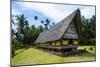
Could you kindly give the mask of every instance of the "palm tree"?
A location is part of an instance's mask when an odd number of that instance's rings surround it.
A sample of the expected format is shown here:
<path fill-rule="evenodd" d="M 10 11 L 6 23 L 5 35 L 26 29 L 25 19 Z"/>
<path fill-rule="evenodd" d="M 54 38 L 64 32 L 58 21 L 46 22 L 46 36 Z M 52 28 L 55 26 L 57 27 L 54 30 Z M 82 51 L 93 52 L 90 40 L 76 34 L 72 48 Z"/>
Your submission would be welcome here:
<path fill-rule="evenodd" d="M 18 15 L 16 16 L 17 24 L 17 28 L 18 38 L 17 36 L 18 42 L 21 42 L 19 43 L 24 44 L 25 43 L 25 39 L 28 39 L 24 37 L 26 37 L 26 33 L 29 27 L 27 26 L 29 25 L 27 20 L 26 19 L 23 14 L 22 15 Z"/>
<path fill-rule="evenodd" d="M 55 24 L 53 21 L 52 25 L 54 26 Z"/>
<path fill-rule="evenodd" d="M 48 26 L 50 23 L 50 22 L 48 18 L 46 20 Z"/>
<path fill-rule="evenodd" d="M 11 24 L 15 25 L 14 18 L 13 20 L 14 15 L 12 15 L 11 18 Z"/>
<path fill-rule="evenodd" d="M 14 15 L 12 15 L 11 18 L 11 26 L 14 25 L 15 25 L 14 18 L 13 20 Z M 14 34 L 14 29 L 11 29 L 12 34 L 11 34 L 13 38 Z"/>
<path fill-rule="evenodd" d="M 44 22 L 42 19 L 41 21 L 42 25 Z"/>
<path fill-rule="evenodd" d="M 37 20 L 38 20 L 38 16 L 34 16 L 34 19 Z"/>
<path fill-rule="evenodd" d="M 47 22 L 44 24 L 45 28 L 46 31 L 49 27 L 50 22 L 48 18 L 45 20 Z"/>
<path fill-rule="evenodd" d="M 44 27 L 45 25 L 45 30 L 49 29 L 48 28 L 48 26 L 45 22 Z"/>
<path fill-rule="evenodd" d="M 42 32 L 44 30 L 42 25 L 38 26 L 39 31 Z"/>

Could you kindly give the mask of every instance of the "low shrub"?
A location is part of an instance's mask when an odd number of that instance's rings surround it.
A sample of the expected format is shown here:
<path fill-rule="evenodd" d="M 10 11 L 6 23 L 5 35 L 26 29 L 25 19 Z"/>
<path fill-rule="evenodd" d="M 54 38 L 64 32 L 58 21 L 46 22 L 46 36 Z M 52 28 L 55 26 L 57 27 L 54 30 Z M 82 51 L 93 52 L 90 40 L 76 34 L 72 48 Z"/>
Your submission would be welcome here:
<path fill-rule="evenodd" d="M 93 50 L 93 47 L 90 47 L 89 50 Z"/>

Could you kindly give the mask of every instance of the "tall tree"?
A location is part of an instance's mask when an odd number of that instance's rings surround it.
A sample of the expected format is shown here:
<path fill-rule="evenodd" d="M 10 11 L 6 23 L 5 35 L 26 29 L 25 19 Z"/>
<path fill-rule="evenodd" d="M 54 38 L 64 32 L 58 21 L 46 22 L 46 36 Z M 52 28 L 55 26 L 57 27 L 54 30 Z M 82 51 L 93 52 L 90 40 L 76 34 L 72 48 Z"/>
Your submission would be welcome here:
<path fill-rule="evenodd" d="M 50 22 L 48 18 L 46 20 L 48 26 L 50 23 Z"/>
<path fill-rule="evenodd" d="M 45 21 L 44 25 L 45 29 L 45 30 L 49 29 L 50 24 L 50 20 L 47 18 Z"/>
<path fill-rule="evenodd" d="M 22 45 L 22 47 L 26 40 L 26 33 L 28 29 L 28 22 L 23 14 L 22 15 L 18 15 L 16 16 L 17 24 L 17 30 L 18 34 L 17 32 L 17 37 L 18 43 L 19 41 Z"/>
<path fill-rule="evenodd" d="M 15 25 L 14 18 L 13 20 L 14 16 L 15 15 L 11 15 L 11 25 Z"/>
<path fill-rule="evenodd" d="M 44 31 L 44 29 L 42 25 L 38 26 L 39 33 L 40 32 Z"/>
<path fill-rule="evenodd" d="M 97 17 L 93 16 L 89 19 L 86 19 L 83 15 L 81 19 L 82 21 L 82 26 L 84 39 L 82 40 L 85 42 L 82 42 L 89 45 L 90 44 L 94 44 L 95 42 L 95 30 L 96 32 L 95 26 L 96 22 L 96 18 Z"/>
<path fill-rule="evenodd" d="M 42 19 L 41 21 L 42 25 L 44 22 Z"/>
<path fill-rule="evenodd" d="M 90 35 L 93 37 L 95 37 L 96 27 L 96 16 L 94 14 L 90 20 L 90 28 L 91 26 L 90 30 L 92 34 Z"/>

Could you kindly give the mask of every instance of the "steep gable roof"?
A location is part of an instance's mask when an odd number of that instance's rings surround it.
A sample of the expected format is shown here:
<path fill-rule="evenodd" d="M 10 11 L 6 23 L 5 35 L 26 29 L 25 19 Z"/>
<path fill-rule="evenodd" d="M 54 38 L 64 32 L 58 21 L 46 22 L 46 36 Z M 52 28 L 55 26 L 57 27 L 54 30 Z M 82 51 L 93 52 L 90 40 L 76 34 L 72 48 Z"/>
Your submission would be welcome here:
<path fill-rule="evenodd" d="M 34 42 L 39 43 L 40 43 L 52 41 L 58 40 L 62 38 L 65 32 L 65 30 L 66 32 L 69 26 L 73 20 L 74 18 L 77 14 L 80 15 L 80 10 L 78 9 L 76 10 L 71 14 L 58 23 L 56 24 L 51 28 L 45 31 L 41 32 L 36 41 Z M 78 33 L 78 30 L 77 31 Z"/>

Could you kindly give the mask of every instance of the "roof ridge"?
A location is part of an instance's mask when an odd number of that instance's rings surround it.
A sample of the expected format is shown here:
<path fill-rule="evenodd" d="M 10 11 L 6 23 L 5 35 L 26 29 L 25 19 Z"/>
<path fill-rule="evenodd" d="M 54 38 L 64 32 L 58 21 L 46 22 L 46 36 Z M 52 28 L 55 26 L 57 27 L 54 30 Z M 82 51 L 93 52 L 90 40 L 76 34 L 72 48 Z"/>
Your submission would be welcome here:
<path fill-rule="evenodd" d="M 55 26 L 56 25 L 60 23 L 62 23 L 60 22 L 65 23 L 61 21 L 63 21 L 64 20 L 73 14 L 79 10 L 79 8 L 77 9 L 69 15 L 60 21 L 56 24 L 50 28 L 48 30 Z M 44 32 L 48 31 L 46 30 L 42 31 Z M 41 31 L 41 33 L 42 33 L 42 32 Z"/>
<path fill-rule="evenodd" d="M 79 10 L 78 8 L 77 10 L 76 10 L 62 20 L 56 24 L 52 27 L 47 30 L 44 31 L 40 33 L 36 41 L 34 42 L 45 42 L 59 40 L 60 39 L 69 26 L 69 25 L 72 21 L 76 14 Z"/>

